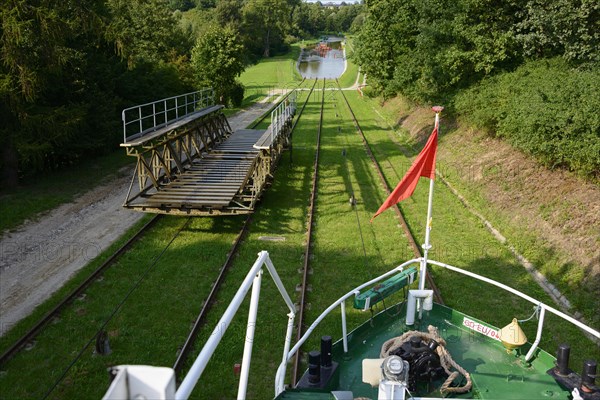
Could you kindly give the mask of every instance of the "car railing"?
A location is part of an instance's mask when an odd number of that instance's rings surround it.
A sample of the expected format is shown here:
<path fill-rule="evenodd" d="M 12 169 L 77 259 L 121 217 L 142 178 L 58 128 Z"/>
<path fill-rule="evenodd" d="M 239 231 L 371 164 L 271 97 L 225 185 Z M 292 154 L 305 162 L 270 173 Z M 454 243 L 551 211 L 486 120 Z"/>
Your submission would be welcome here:
<path fill-rule="evenodd" d="M 214 90 L 211 88 L 205 88 L 201 90 L 159 100 L 127 108 L 122 111 L 123 135 L 123 143 L 143 135 L 147 133 L 169 125 L 183 118 L 192 113 L 204 108 L 214 105 Z"/>

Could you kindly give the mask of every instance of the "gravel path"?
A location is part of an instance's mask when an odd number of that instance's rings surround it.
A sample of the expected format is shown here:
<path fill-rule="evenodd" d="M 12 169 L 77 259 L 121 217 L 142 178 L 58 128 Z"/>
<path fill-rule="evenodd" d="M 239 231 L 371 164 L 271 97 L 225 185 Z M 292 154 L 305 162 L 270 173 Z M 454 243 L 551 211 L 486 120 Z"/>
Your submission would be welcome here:
<path fill-rule="evenodd" d="M 71 203 L 61 205 L 35 221 L 27 223 L 2 237 L 0 241 L 0 336 L 4 335 L 12 326 L 32 312 L 36 307 L 47 299 L 87 263 L 108 247 L 144 215 L 121 207 L 131 179 L 132 170 L 128 167 L 120 171 L 115 181 L 95 188 L 84 194 Z M 272 105 L 268 100 L 255 104 L 228 119 L 233 130 L 244 128 L 256 119 Z"/>

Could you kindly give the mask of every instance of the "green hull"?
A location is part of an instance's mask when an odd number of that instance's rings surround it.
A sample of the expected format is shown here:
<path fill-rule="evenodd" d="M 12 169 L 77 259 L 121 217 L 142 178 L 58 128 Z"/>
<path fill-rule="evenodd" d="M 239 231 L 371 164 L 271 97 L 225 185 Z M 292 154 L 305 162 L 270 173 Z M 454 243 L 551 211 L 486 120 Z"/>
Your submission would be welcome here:
<path fill-rule="evenodd" d="M 532 400 L 537 399 L 570 399 L 570 393 L 560 387 L 546 371 L 554 367 L 555 358 L 538 348 L 530 364 L 524 361 L 524 355 L 531 346 L 528 342 L 519 350 L 508 352 L 499 341 L 463 326 L 464 317 L 479 323 L 483 322 L 436 303 L 431 312 L 424 311 L 422 321 L 417 320 L 414 326 L 409 327 L 404 324 L 405 305 L 401 303 L 402 312 L 382 312 L 375 316 L 373 320 L 363 324 L 348 335 L 348 353 L 344 354 L 341 340 L 334 344 L 332 353 L 334 361 L 338 362 L 339 379 L 334 379 L 327 390 L 299 389 L 288 389 L 276 399 L 332 399 L 331 390 L 351 391 L 354 398 L 359 397 L 377 399 L 378 389 L 362 382 L 362 360 L 366 358 L 379 358 L 380 350 L 384 342 L 391 338 L 399 336 L 409 330 L 418 330 L 426 332 L 429 324 L 437 327 L 441 336 L 446 340 L 448 350 L 456 362 L 470 373 L 474 386 L 468 393 L 446 396 L 452 398 L 512 399 Z M 418 393 L 413 393 L 414 396 L 432 397 L 443 397 L 438 390 L 444 380 L 434 382 L 435 390 L 429 393 L 425 387 L 419 387 Z"/>

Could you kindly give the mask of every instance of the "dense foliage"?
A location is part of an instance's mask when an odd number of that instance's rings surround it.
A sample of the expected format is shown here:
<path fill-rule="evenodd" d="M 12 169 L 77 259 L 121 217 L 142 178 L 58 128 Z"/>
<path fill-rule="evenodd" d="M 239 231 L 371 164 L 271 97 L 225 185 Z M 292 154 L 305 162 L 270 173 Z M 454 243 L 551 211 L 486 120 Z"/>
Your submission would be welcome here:
<path fill-rule="evenodd" d="M 0 104 L 3 182 L 8 186 L 15 185 L 21 176 L 74 163 L 82 158 L 115 149 L 120 137 L 120 110 L 134 103 L 177 93 L 189 89 L 190 84 L 181 78 L 182 61 L 186 56 L 190 42 L 182 33 L 174 29 L 176 22 L 163 0 L 141 1 L 107 0 L 67 0 L 58 2 L 47 0 L 8 0 L 0 5 L 1 30 L 0 35 Z"/>
<path fill-rule="evenodd" d="M 598 164 L 600 135 L 595 112 L 598 106 L 600 51 L 600 3 L 592 0 L 558 0 L 550 2 L 538 0 L 367 0 L 364 23 L 356 41 L 356 59 L 368 77 L 374 93 L 389 97 L 399 93 L 417 102 L 442 102 L 450 107 L 459 92 L 459 111 L 472 113 L 474 121 L 501 136 L 507 137 L 513 144 L 537 157 L 549 166 L 564 166 L 588 176 L 599 176 Z"/>
<path fill-rule="evenodd" d="M 214 87 L 220 103 L 229 103 L 239 106 L 243 99 L 244 90 L 241 84 L 231 77 L 238 77 L 244 69 L 244 65 L 240 56 L 243 50 L 242 44 L 238 41 L 236 32 L 228 26 L 224 28 L 214 26 L 201 36 L 200 36 L 192 52 L 192 66 L 197 78 L 198 87 Z"/>
<path fill-rule="evenodd" d="M 311 4 L 296 0 L 63 0 L 5 0 L 0 5 L 0 137 L 2 144 L 1 162 L 3 187 L 15 186 L 21 177 L 77 163 L 80 159 L 115 149 L 120 139 L 120 110 L 129 106 L 211 85 L 224 103 L 239 104 L 244 96 L 244 87 L 235 79 L 249 62 L 286 51 L 290 42 L 323 31 L 336 32 L 359 28 L 361 6 L 327 7 L 319 3 Z"/>
<path fill-rule="evenodd" d="M 600 181 L 600 117 L 598 113 L 600 106 L 600 70 L 573 72 L 564 60 L 558 58 L 528 62 L 513 72 L 501 74 L 489 79 L 459 95 L 456 103 L 458 110 L 468 118 L 470 122 L 481 128 L 506 139 L 516 147 L 535 156 L 546 165 L 552 167 L 565 167 Z"/>

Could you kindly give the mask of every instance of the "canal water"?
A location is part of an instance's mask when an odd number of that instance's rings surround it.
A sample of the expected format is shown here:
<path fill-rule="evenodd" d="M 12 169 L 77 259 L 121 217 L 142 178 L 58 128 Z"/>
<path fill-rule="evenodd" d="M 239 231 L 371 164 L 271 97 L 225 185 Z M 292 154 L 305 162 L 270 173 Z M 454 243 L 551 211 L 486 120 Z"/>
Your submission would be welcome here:
<path fill-rule="evenodd" d="M 302 77 L 309 79 L 313 78 L 323 78 L 332 79 L 340 77 L 345 70 L 346 64 L 344 52 L 342 46 L 342 38 L 333 37 L 316 45 L 308 46 L 303 49 L 297 64 L 298 69 Z"/>

